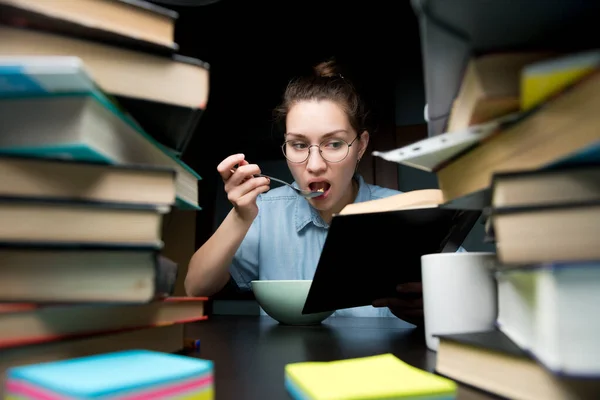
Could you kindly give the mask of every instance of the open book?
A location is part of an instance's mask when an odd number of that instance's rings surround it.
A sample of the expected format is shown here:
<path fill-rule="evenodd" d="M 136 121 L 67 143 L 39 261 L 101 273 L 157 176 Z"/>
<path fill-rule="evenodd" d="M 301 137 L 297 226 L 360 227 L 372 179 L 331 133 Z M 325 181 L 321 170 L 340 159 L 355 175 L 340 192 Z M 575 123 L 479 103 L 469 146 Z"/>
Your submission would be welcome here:
<path fill-rule="evenodd" d="M 376 299 L 396 296 L 396 286 L 401 283 L 421 281 L 420 257 L 425 254 L 457 251 L 481 214 L 480 210 L 451 209 L 442 207 L 443 197 L 440 190 L 429 189 L 409 192 L 382 199 L 348 205 L 339 213 L 334 215 L 304 308 L 303 314 L 369 305 Z"/>
<path fill-rule="evenodd" d="M 444 203 L 443 195 L 440 189 L 425 189 L 407 192 L 392 196 L 380 199 L 357 203 L 353 203 L 349 204 L 342 209 L 338 215 L 345 215 L 367 213 L 390 211 L 403 209 L 424 208 L 436 207 Z"/>

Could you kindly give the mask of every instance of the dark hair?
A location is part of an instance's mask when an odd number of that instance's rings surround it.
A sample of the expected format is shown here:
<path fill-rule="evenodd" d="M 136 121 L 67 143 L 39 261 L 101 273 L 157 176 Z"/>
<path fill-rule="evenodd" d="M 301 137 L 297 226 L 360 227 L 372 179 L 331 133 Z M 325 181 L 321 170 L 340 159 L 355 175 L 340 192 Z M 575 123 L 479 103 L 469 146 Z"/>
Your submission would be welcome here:
<path fill-rule="evenodd" d="M 354 86 L 346 76 L 342 75 L 334 59 L 330 59 L 317 65 L 313 69 L 313 74 L 309 76 L 297 78 L 291 81 L 286 88 L 283 97 L 282 103 L 274 110 L 276 121 L 285 124 L 286 116 L 293 105 L 300 101 L 321 100 L 328 100 L 336 103 L 343 109 L 347 116 L 352 127 L 359 136 L 366 128 L 367 113 L 366 108 L 357 91 Z"/>

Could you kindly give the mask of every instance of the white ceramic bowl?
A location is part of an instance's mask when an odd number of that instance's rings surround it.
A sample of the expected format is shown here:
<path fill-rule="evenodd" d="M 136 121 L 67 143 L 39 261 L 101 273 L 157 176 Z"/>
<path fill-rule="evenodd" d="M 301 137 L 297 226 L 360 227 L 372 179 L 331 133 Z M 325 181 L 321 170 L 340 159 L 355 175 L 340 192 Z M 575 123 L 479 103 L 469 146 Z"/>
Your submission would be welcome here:
<path fill-rule="evenodd" d="M 253 292 L 258 303 L 267 314 L 282 324 L 291 325 L 312 325 L 321 323 L 323 320 L 332 315 L 334 311 L 309 314 L 302 314 L 302 310 L 310 288 L 312 280 L 256 280 L 251 282 Z"/>

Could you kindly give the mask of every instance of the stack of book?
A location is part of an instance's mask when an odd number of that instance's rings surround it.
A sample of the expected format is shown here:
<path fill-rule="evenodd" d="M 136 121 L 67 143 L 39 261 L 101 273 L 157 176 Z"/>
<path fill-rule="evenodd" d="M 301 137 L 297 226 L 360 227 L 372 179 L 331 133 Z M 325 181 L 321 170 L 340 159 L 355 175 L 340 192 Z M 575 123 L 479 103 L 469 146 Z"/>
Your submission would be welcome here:
<path fill-rule="evenodd" d="M 596 313 L 600 303 L 600 112 L 600 50 L 591 50 L 574 54 L 496 54 L 483 56 L 470 62 L 449 120 L 450 131 L 406 148 L 379 154 L 383 157 L 432 171 L 437 174 L 447 207 L 482 208 L 487 216 L 487 239 L 496 244 L 498 299 L 497 329 L 487 332 L 441 335 L 436 368 L 438 372 L 456 380 L 508 398 L 519 399 L 591 399 L 600 397 L 600 323 Z"/>
<path fill-rule="evenodd" d="M 0 52 L 3 75 L 0 91 L 3 97 L 13 97 L 2 102 L 3 133 L 0 146 L 13 153 L 67 157 L 88 161 L 95 160 L 117 164 L 136 164 L 165 166 L 176 170 L 177 205 L 198 209 L 197 182 L 201 177 L 178 158 L 179 152 L 183 150 L 207 104 L 209 88 L 209 64 L 179 55 L 174 40 L 175 14 L 145 1 L 88 0 L 79 2 L 20 0 L 0 0 Z"/>
<path fill-rule="evenodd" d="M 600 49 L 581 53 L 561 55 L 542 53 L 508 53 L 484 55 L 469 61 L 449 119 L 449 131 L 397 149 L 373 152 L 384 159 L 434 173 L 443 192 L 445 201 L 461 208 L 481 208 L 489 205 L 493 174 L 502 172 L 542 170 L 573 165 L 600 163 L 600 134 L 597 109 L 600 104 Z"/>
<path fill-rule="evenodd" d="M 0 272 L 0 386 L 6 369 L 15 366 L 133 348 L 172 352 L 183 348 L 183 323 L 205 319 L 204 298 L 193 299 L 172 297 L 178 266 L 161 255 L 164 218 L 173 209 L 199 210 L 197 186 L 200 176 L 178 157 L 200 112 L 205 108 L 208 95 L 208 64 L 179 56 L 172 35 L 177 14 L 142 1 L 81 0 L 75 1 L 0 0 L 0 172 Z M 147 129 L 153 118 L 164 120 L 187 111 L 188 120 L 176 134 L 158 129 L 167 125 L 154 125 L 152 134 Z"/>

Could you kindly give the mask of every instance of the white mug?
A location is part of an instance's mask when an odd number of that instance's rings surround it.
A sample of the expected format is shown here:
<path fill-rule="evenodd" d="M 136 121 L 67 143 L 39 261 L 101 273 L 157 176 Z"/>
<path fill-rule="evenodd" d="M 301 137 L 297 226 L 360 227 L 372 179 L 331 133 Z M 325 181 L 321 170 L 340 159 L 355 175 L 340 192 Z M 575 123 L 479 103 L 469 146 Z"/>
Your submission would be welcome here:
<path fill-rule="evenodd" d="M 450 334 L 483 331 L 494 328 L 497 316 L 497 287 L 494 275 L 494 268 L 496 264 L 496 253 L 480 252 L 459 252 L 455 253 L 441 253 L 422 255 L 421 260 L 426 345 L 430 350 L 437 351 L 439 339 L 433 335 L 440 334 Z"/>

